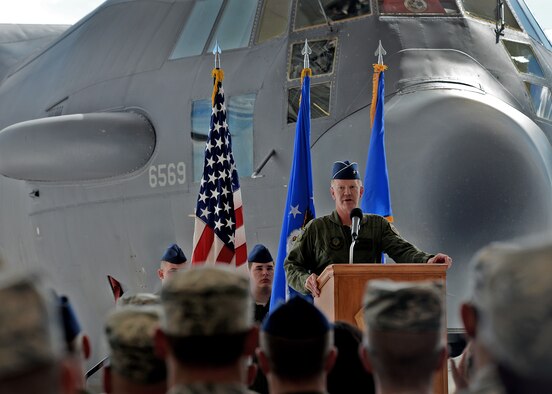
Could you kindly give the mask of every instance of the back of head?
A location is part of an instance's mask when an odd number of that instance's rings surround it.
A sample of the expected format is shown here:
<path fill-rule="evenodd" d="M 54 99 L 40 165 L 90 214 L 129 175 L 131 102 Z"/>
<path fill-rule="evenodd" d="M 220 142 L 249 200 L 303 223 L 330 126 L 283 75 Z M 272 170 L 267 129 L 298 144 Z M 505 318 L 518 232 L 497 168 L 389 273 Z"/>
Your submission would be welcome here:
<path fill-rule="evenodd" d="M 110 315 L 106 321 L 105 330 L 110 349 L 110 366 L 113 372 L 130 382 L 139 385 L 152 385 L 165 381 L 166 377 L 165 361 L 156 356 L 154 350 L 154 335 L 159 323 L 160 310 L 156 307 L 148 306 L 131 306 L 120 307 Z"/>
<path fill-rule="evenodd" d="M 312 304 L 300 297 L 295 297 L 280 306 L 264 320 L 260 337 L 260 347 L 267 356 L 271 372 L 279 378 L 291 381 L 299 381 L 316 377 L 324 372 L 326 357 L 332 346 L 333 340 L 333 334 L 329 323 L 325 316 Z"/>
<path fill-rule="evenodd" d="M 0 278 L 0 345 L 0 391 L 9 393 L 10 387 L 17 388 L 17 392 L 24 393 L 41 388 L 50 388 L 53 393 L 59 385 L 59 375 L 56 371 L 63 352 L 63 345 L 59 314 L 59 310 L 56 309 L 54 299 L 46 294 L 43 287 L 41 278 L 36 274 L 19 275 L 3 274 Z"/>
<path fill-rule="evenodd" d="M 477 311 L 477 330 L 478 340 L 482 342 L 498 364 L 522 378 L 532 380 L 550 380 L 550 365 L 552 365 L 552 284 L 552 242 L 526 241 L 518 245 L 492 244 L 479 252 L 472 263 L 472 271 L 474 287 L 472 295 L 472 302 Z"/>
<path fill-rule="evenodd" d="M 439 365 L 444 348 L 444 335 L 443 288 L 441 284 L 434 282 L 401 282 L 374 280 L 368 282 L 364 298 L 364 316 L 366 332 L 365 343 L 376 375 L 381 379 L 391 379 L 398 385 L 410 385 L 424 382 L 431 378 L 433 372 Z"/>
<path fill-rule="evenodd" d="M 160 305 L 160 299 L 159 295 L 154 294 L 150 293 L 137 293 L 133 294 L 125 294 L 120 298 L 118 299 L 117 304 L 117 308 L 129 306 L 141 306 L 150 305 L 154 306 L 156 305 Z"/>
<path fill-rule="evenodd" d="M 233 363 L 241 356 L 245 339 L 253 325 L 253 302 L 250 294 L 248 277 L 241 274 L 230 268 L 221 266 L 202 266 L 175 274 L 162 289 L 161 300 L 164 312 L 160 327 L 171 342 L 171 351 L 179 362 L 186 365 L 202 366 L 221 366 Z"/>
<path fill-rule="evenodd" d="M 338 321 L 333 325 L 334 337 L 334 344 L 337 349 L 337 356 L 335 364 L 329 373 L 327 379 L 327 384 L 328 392 L 334 394 L 346 394 L 361 391 L 366 394 L 375 392 L 374 382 L 371 374 L 365 370 L 359 357 L 359 347 L 362 342 L 362 332 L 356 327 L 346 322 Z"/>

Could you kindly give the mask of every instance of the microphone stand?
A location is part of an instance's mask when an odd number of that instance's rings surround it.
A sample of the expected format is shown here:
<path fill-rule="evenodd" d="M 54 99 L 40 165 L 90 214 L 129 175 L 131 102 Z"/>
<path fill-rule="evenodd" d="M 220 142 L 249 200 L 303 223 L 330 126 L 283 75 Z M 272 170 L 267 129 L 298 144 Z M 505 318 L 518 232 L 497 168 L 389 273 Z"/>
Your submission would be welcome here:
<path fill-rule="evenodd" d="M 353 240 L 351 246 L 350 245 L 349 256 L 349 264 L 353 264 L 353 260 L 354 248 L 356 242 L 357 236 L 358 235 L 353 234 L 352 237 Z"/>

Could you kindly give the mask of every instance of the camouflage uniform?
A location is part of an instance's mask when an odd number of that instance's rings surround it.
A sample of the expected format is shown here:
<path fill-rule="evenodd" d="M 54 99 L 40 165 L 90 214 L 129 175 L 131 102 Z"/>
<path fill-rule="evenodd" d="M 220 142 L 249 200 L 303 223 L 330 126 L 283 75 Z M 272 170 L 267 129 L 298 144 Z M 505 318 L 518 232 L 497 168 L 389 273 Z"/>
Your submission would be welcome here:
<path fill-rule="evenodd" d="M 305 283 L 308 276 L 312 273 L 319 275 L 329 264 L 344 263 L 349 263 L 349 249 L 352 242 L 350 227 L 341 224 L 337 211 L 333 211 L 330 215 L 315 219 L 308 223 L 303 233 L 299 236 L 284 262 L 288 284 L 296 290 L 306 294 Z M 423 252 L 402 238 L 392 224 L 382 217 L 377 215 L 364 215 L 361 224 L 358 237 L 354 251 L 354 263 L 381 263 L 382 252 L 386 253 L 394 260 L 399 263 L 424 263 L 433 256 Z"/>

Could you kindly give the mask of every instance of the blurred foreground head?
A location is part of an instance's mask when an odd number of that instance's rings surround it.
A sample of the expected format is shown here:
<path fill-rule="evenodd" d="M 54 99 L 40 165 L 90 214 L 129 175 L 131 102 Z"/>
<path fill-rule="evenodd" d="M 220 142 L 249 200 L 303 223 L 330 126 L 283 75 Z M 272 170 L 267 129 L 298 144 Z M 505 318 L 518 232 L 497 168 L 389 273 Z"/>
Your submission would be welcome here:
<path fill-rule="evenodd" d="M 364 349 L 360 352 L 366 368 L 373 373 L 377 386 L 391 392 L 407 387 L 421 389 L 431 387 L 434 372 L 441 367 L 446 357 L 444 342 L 444 327 L 443 286 L 436 282 L 399 282 L 384 280 L 373 280 L 368 283 L 364 297 L 364 318 L 365 326 Z"/>
<path fill-rule="evenodd" d="M 552 243 L 548 240 L 527 240 L 514 244 L 491 244 L 477 253 L 472 262 L 471 271 L 471 282 L 473 286 L 470 302 L 462 306 L 462 313 L 467 332 L 490 353 L 493 360 L 500 368 L 502 377 L 514 380 L 507 381 L 505 385 L 511 392 L 529 392 L 527 388 L 516 391 L 516 387 L 532 382 L 538 386 L 539 381 L 549 389 L 552 382 L 550 375 L 552 360 Z"/>

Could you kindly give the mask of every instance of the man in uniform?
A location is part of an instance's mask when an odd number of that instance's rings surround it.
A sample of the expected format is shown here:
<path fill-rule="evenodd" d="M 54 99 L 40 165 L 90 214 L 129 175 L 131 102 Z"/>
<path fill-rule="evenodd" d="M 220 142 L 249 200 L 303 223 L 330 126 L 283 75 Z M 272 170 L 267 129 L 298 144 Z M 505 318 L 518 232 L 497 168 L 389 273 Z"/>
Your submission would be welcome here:
<path fill-rule="evenodd" d="M 268 312 L 270 303 L 270 299 L 274 274 L 274 261 L 268 249 L 263 244 L 256 244 L 248 256 L 248 261 L 251 293 L 255 304 L 255 321 L 261 323 Z"/>
<path fill-rule="evenodd" d="M 158 276 L 162 283 L 163 283 L 174 274 L 174 273 L 183 268 L 187 260 L 181 248 L 176 244 L 171 244 L 166 250 L 161 259 L 160 263 L 160 267 L 157 272 Z"/>
<path fill-rule="evenodd" d="M 552 385 L 551 369 L 552 361 L 552 261 L 552 245 L 549 233 L 546 241 L 527 240 L 518 244 L 491 244 L 477 253 L 472 263 L 471 276 L 472 289 L 470 301 L 461 306 L 461 314 L 466 332 L 470 338 L 473 357 L 473 376 L 470 376 L 468 393 L 506 393 L 510 394 L 527 393 L 551 393 Z"/>
<path fill-rule="evenodd" d="M 349 163 L 349 161 L 339 161 L 334 163 L 333 167 L 330 191 L 332 197 L 335 202 L 335 210 L 329 215 L 311 220 L 297 239 L 285 260 L 284 264 L 287 282 L 294 289 L 304 294 L 310 293 L 316 297 L 320 294 L 317 279 L 326 266 L 337 263 L 348 263 L 350 246 L 352 242 L 351 229 L 351 211 L 358 206 L 361 197 L 364 191 L 357 168 L 357 163 Z M 363 216 L 354 250 L 354 263 L 380 263 L 383 251 L 398 263 L 414 263 L 445 264 L 450 267 L 452 261 L 450 257 L 444 254 L 431 255 L 421 251 L 401 237 L 391 223 L 379 215 L 368 214 Z"/>
<path fill-rule="evenodd" d="M 107 394 L 166 394 L 166 370 L 164 360 L 157 357 L 154 351 L 154 336 L 159 323 L 160 307 L 149 305 L 130 305 L 121 306 L 107 318 L 105 330 L 110 350 L 110 366 L 104 369 L 104 389 Z"/>
<path fill-rule="evenodd" d="M 300 297 L 296 296 L 280 306 L 269 315 L 263 324 L 260 336 L 260 346 L 257 352 L 259 363 L 261 368 L 268 378 L 269 392 L 273 394 L 298 393 L 325 393 L 327 373 L 331 370 L 335 362 L 337 353 L 333 343 L 333 331 L 330 324 L 326 318 L 314 305 Z M 356 387 L 357 392 L 363 392 L 363 387 Z"/>
<path fill-rule="evenodd" d="M 247 393 L 246 376 L 248 361 L 254 352 L 258 341 L 258 329 L 253 320 L 253 303 L 250 293 L 248 277 L 227 267 L 208 265 L 178 272 L 164 285 L 161 294 L 161 302 L 164 312 L 159 329 L 156 334 L 156 348 L 159 354 L 165 357 L 167 365 L 169 394 L 197 393 L 232 394 Z"/>
<path fill-rule="evenodd" d="M 64 351 L 59 311 L 56 307 L 53 294 L 46 293 L 40 277 L 34 274 L 14 275 L 7 273 L 3 273 L 0 278 L 0 393 L 37 394 L 74 394 L 76 390 L 76 378 L 72 370 L 67 367 L 63 358 Z"/>
<path fill-rule="evenodd" d="M 443 366 L 447 355 L 444 338 L 444 313 L 443 300 L 444 294 L 442 285 L 435 282 L 396 282 L 388 280 L 373 280 L 368 282 L 363 304 L 365 328 L 363 345 L 360 350 L 361 358 L 367 370 L 373 373 L 376 385 L 376 394 L 385 394 L 406 392 L 414 394 L 429 394 L 433 392 L 433 374 Z"/>

